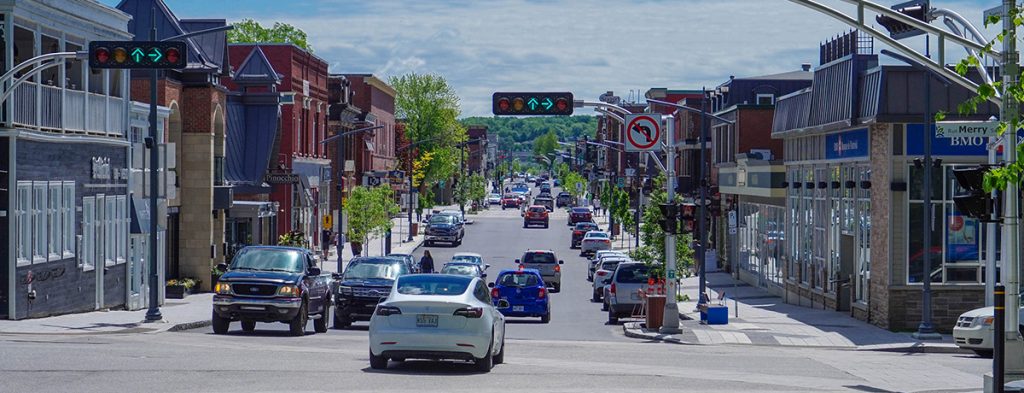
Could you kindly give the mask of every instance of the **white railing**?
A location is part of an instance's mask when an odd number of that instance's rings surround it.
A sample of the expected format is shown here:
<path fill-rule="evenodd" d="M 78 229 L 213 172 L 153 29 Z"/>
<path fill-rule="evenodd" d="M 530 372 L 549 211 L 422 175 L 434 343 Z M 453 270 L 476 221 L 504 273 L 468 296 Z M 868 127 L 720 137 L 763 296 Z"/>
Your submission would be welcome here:
<path fill-rule="evenodd" d="M 38 123 L 36 121 L 37 91 L 35 83 L 24 83 L 16 87 L 13 95 L 14 105 L 14 113 L 13 122 L 21 125 L 34 126 Z"/>
<path fill-rule="evenodd" d="M 61 89 L 53 86 L 42 86 L 42 103 L 40 117 L 40 127 L 52 129 L 61 129 L 61 124 L 62 112 L 63 108 L 61 104 Z"/>
<path fill-rule="evenodd" d="M 106 103 L 105 96 L 92 93 L 87 94 L 88 122 L 86 130 L 92 132 L 106 132 Z"/>
<path fill-rule="evenodd" d="M 110 97 L 108 101 L 108 110 L 107 114 L 109 119 L 108 124 L 108 134 L 119 135 L 124 135 L 125 130 L 124 117 L 125 116 L 124 109 L 125 111 L 124 99 L 115 97 Z"/>
<path fill-rule="evenodd" d="M 85 92 L 76 90 L 66 90 L 65 97 L 65 106 L 63 111 L 64 117 L 64 127 L 66 130 L 79 131 L 85 131 Z"/>

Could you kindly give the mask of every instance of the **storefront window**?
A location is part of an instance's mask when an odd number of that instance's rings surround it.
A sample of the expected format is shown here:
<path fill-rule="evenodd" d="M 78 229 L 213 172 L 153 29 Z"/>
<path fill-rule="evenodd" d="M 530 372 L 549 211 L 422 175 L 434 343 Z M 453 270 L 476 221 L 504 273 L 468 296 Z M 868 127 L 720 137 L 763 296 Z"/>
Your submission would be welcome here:
<path fill-rule="evenodd" d="M 932 283 L 963 284 L 976 284 L 984 282 L 981 250 L 985 241 L 981 223 L 977 220 L 961 214 L 952 202 L 952 196 L 961 191 L 951 172 L 955 166 L 945 166 L 941 169 L 935 169 L 933 173 L 931 248 L 928 253 L 930 261 L 930 279 Z M 925 254 L 923 243 L 924 221 L 924 205 L 922 200 L 916 199 L 922 196 L 923 172 L 911 166 L 910 193 L 911 197 L 909 209 L 908 283 L 923 283 Z"/>

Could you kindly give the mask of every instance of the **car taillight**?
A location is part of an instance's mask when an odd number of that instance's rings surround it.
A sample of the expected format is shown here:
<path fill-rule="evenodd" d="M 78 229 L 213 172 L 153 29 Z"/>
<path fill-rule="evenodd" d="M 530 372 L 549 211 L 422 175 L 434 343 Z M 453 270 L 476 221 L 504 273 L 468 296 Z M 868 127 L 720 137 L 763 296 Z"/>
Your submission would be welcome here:
<path fill-rule="evenodd" d="M 495 288 L 493 288 L 491 292 L 492 299 L 493 298 L 497 298 L 500 296 L 500 292 L 499 289 Z"/>
<path fill-rule="evenodd" d="M 524 269 L 524 265 L 519 265 L 518 268 L 518 270 L 522 271 Z"/>
<path fill-rule="evenodd" d="M 396 307 L 390 306 L 378 306 L 375 313 L 376 315 L 381 316 L 399 315 L 402 314 L 400 309 Z"/>
<path fill-rule="evenodd" d="M 610 240 L 606 239 L 601 241 L 605 243 L 607 244 L 610 244 Z"/>
<path fill-rule="evenodd" d="M 615 283 L 612 283 L 609 290 L 612 295 L 616 294 L 616 287 Z"/>
<path fill-rule="evenodd" d="M 597 274 L 598 276 L 602 276 L 606 275 L 607 272 L 602 270 L 603 271 L 598 271 Z"/>
<path fill-rule="evenodd" d="M 456 310 L 453 314 L 455 316 L 462 316 L 468 318 L 478 318 L 482 317 L 483 309 L 478 307 L 468 307 L 466 308 L 461 308 Z"/>
<path fill-rule="evenodd" d="M 555 265 L 554 267 L 554 271 L 556 272 L 560 272 L 561 270 L 560 265 Z"/>
<path fill-rule="evenodd" d="M 582 233 L 582 231 L 574 231 L 573 234 L 576 235 L 581 235 Z"/>
<path fill-rule="evenodd" d="M 546 295 L 547 291 L 545 287 L 542 287 L 538 289 L 537 299 L 544 298 Z"/>

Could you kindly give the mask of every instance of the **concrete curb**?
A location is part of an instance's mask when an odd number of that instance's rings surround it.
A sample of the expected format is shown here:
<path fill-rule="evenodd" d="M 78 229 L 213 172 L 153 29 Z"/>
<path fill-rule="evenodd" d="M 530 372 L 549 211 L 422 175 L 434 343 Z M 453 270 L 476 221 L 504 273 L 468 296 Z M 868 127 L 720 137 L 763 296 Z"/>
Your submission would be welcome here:
<path fill-rule="evenodd" d="M 206 319 L 204 320 L 187 322 L 175 324 L 166 329 L 160 331 L 175 332 L 196 329 L 211 326 L 213 321 L 210 319 Z"/>
<path fill-rule="evenodd" d="M 670 343 L 684 345 L 706 345 L 706 344 L 684 341 L 674 337 L 671 335 L 648 333 L 643 332 L 640 322 L 628 322 L 623 324 L 623 330 L 626 337 L 641 339 L 660 341 Z"/>
<path fill-rule="evenodd" d="M 897 353 L 920 353 L 943 354 L 974 354 L 974 352 L 969 350 L 960 348 L 955 345 L 941 344 L 923 345 L 919 343 L 913 344 L 888 344 L 860 346 L 855 349 L 859 351 L 888 352 Z"/>

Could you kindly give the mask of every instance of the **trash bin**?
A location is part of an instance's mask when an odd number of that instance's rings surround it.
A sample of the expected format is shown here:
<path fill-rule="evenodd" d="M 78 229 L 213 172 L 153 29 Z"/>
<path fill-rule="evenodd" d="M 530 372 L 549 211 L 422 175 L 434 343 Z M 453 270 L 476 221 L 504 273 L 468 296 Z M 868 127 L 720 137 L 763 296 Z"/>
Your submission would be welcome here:
<path fill-rule="evenodd" d="M 662 295 L 648 295 L 646 298 L 646 325 L 647 329 L 656 330 L 662 327 L 664 316 L 664 309 L 666 301 L 666 296 Z"/>
<path fill-rule="evenodd" d="M 723 325 L 728 324 L 728 306 L 709 306 L 707 309 L 707 324 L 712 325 Z"/>
<path fill-rule="evenodd" d="M 414 221 L 411 225 L 411 233 L 415 236 L 419 234 L 419 224 L 415 222 Z"/>

